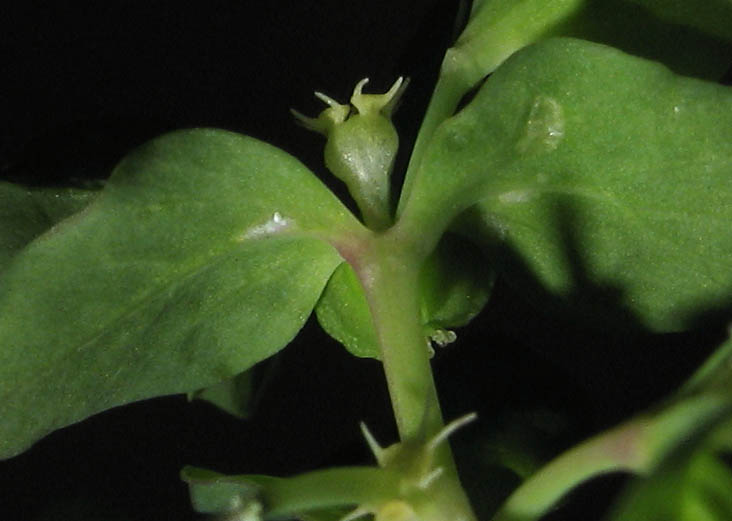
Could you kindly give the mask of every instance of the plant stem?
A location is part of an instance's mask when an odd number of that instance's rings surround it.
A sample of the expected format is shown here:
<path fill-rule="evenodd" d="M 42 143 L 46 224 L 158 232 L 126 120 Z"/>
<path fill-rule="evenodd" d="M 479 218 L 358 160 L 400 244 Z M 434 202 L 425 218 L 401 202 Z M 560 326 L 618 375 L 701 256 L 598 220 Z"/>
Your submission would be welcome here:
<path fill-rule="evenodd" d="M 383 364 L 399 433 L 401 440 L 414 440 L 437 432 L 442 426 L 437 395 L 432 376 L 428 350 L 420 318 L 418 287 L 418 274 L 422 259 L 408 248 L 391 232 L 374 236 L 360 265 L 356 267 L 367 296 L 379 342 Z M 425 418 L 433 423 L 429 425 L 422 425 Z"/>
<path fill-rule="evenodd" d="M 417 136 L 410 158 L 400 196 L 397 211 L 397 217 L 400 215 L 408 198 L 412 185 L 428 144 L 438 126 L 454 113 L 462 97 L 469 89 L 471 85 L 466 85 L 460 71 L 447 65 L 453 56 L 449 49 L 441 66 L 440 73 Z"/>
<path fill-rule="evenodd" d="M 626 422 L 606 432 L 602 433 L 567 451 L 543 467 L 513 492 L 494 516 L 492 521 L 533 521 L 539 519 L 563 496 L 578 484 L 598 475 L 620 471 L 642 474 L 650 473 L 681 441 L 706 432 L 713 425 L 727 417 L 732 406 L 726 396 L 702 395 L 675 403 L 654 415 L 644 415 Z"/>
<path fill-rule="evenodd" d="M 379 343 L 381 357 L 400 438 L 404 442 L 425 443 L 444 426 L 430 363 L 430 355 L 420 317 L 418 276 L 425 254 L 413 247 L 410 241 L 400 236 L 399 226 L 374 236 L 362 260 L 356 268 L 367 295 Z M 430 502 L 437 519 L 445 518 L 451 521 L 474 521 L 475 517 L 459 481 L 455 464 L 448 443 L 438 445 L 435 454 L 435 465 L 443 468 L 438 487 L 434 487 Z"/>

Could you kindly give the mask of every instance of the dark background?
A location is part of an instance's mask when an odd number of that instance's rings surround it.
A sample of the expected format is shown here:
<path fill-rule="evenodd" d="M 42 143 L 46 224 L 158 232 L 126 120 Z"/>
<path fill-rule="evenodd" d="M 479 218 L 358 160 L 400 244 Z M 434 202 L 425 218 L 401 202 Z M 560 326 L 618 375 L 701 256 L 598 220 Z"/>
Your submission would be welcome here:
<path fill-rule="evenodd" d="M 56 184 L 105 177 L 117 161 L 138 144 L 172 129 L 200 126 L 220 127 L 255 136 L 293 153 L 342 194 L 341 186 L 330 181 L 321 163 L 323 139 L 293 124 L 290 106 L 315 116 L 323 107 L 311 94 L 317 88 L 344 102 L 359 79 L 369 76 L 371 93 L 386 90 L 399 74 L 413 79 L 395 120 L 407 150 L 433 85 L 441 54 L 452 36 L 457 4 L 448 0 L 286 2 L 15 2 L 0 15 L 0 28 L 4 41 L 0 64 L 0 178 L 33 184 Z M 322 465 L 367 462 L 369 457 L 358 431 L 358 420 L 365 420 L 385 444 L 395 439 L 386 390 L 378 362 L 353 358 L 309 321 L 300 337 L 280 355 L 252 419 L 241 422 L 201 402 L 188 403 L 183 396 L 155 399 L 112 410 L 49 436 L 23 455 L 0 463 L 0 520 L 194 520 L 178 471 L 190 463 L 230 473 L 287 473 L 309 470 Z M 505 494 L 517 481 L 508 473 L 481 474 L 481 439 L 507 416 L 528 411 L 550 412 L 557 425 L 549 434 L 558 449 L 650 405 L 676 387 L 724 336 L 723 320 L 712 320 L 688 334 L 653 335 L 636 328 L 595 328 L 571 319 L 550 318 L 518 297 L 499 280 L 490 304 L 472 326 L 458 332 L 458 342 L 437 353 L 434 364 L 447 418 L 477 409 L 482 421 L 456 437 L 468 487 L 476 498 Z M 623 480 L 613 476 L 584 486 L 554 516 L 596 519 Z M 553 300 L 547 295 L 541 306 L 550 307 Z"/>

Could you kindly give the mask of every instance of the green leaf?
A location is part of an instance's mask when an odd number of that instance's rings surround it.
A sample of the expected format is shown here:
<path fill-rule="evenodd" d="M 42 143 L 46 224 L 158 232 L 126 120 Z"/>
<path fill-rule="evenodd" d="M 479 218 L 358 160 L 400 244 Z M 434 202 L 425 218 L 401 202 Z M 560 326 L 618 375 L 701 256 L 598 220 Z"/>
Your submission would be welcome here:
<path fill-rule="evenodd" d="M 344 262 L 335 271 L 329 281 L 315 309 L 317 318 L 322 327 L 329 335 L 342 344 L 355 356 L 369 358 L 379 358 L 378 338 L 372 322 L 371 312 L 364 291 L 356 274 L 350 264 Z"/>
<path fill-rule="evenodd" d="M 667 461 L 648 477 L 638 481 L 627 491 L 609 519 L 616 521 L 726 521 L 732 518 L 732 472 L 727 464 L 712 451 L 703 447 L 693 451 L 685 450 Z"/>
<path fill-rule="evenodd" d="M 437 329 L 459 327 L 466 325 L 482 310 L 488 299 L 493 285 L 494 273 L 483 263 L 478 261 L 484 256 L 477 247 L 463 238 L 447 233 L 439 243 L 435 252 L 428 257 L 420 273 L 420 281 L 423 323 L 431 329 Z"/>
<path fill-rule="evenodd" d="M 562 22 L 577 13 L 587 0 L 560 0 L 549 2 L 542 0 L 482 0 L 473 6 L 469 22 L 449 55 L 455 63 L 443 65 L 443 70 L 457 68 L 468 78 L 465 85 L 472 85 L 491 72 L 513 53 L 519 49 L 553 33 Z"/>
<path fill-rule="evenodd" d="M 512 54 L 526 46 L 552 36 L 572 36 L 612 45 L 640 56 L 663 61 L 680 72 L 718 78 L 729 68 L 730 46 L 718 40 L 718 36 L 732 41 L 732 0 L 693 1 L 681 2 L 677 0 L 558 0 L 550 2 L 543 0 L 482 0 L 474 3 L 469 22 L 453 48 L 449 50 L 441 72 L 442 76 L 455 76 L 454 84 L 462 86 L 463 93 L 493 71 Z M 713 36 L 708 36 L 680 27 L 674 24 L 690 25 Z"/>
<path fill-rule="evenodd" d="M 240 419 L 245 419 L 254 414 L 264 393 L 273 376 L 279 370 L 278 357 L 275 356 L 261 362 L 234 377 L 204 388 L 188 393 L 188 401 L 199 400 L 206 401 L 220 409 Z"/>
<path fill-rule="evenodd" d="M 493 282 L 493 274 L 484 263 L 476 262 L 482 255 L 479 249 L 464 239 L 455 235 L 449 234 L 442 239 L 434 253 L 427 258 L 420 274 L 420 290 L 422 321 L 425 331 L 425 340 L 444 332 L 443 329 L 464 326 L 481 311 L 489 297 Z M 331 336 L 340 342 L 353 354 L 360 357 L 379 358 L 378 340 L 365 294 L 356 274 L 349 264 L 344 263 L 334 272 L 316 308 L 316 314 L 321 325 Z"/>
<path fill-rule="evenodd" d="M 707 391 L 717 391 L 723 393 L 729 393 L 732 397 L 732 328 L 730 331 L 730 339 L 718 349 L 714 353 L 692 376 L 679 391 L 680 395 L 691 395 Z"/>
<path fill-rule="evenodd" d="M 81 210 L 93 200 L 99 191 L 79 188 L 34 188 L 20 186 L 5 182 L 0 182 L 0 273 L 6 267 L 14 255 L 34 239 L 65 218 Z"/>
<path fill-rule="evenodd" d="M 479 204 L 471 230 L 475 237 L 487 229 L 516 252 L 548 291 L 575 301 L 580 312 L 595 302 L 582 292 L 593 286 L 618 290 L 621 305 L 636 314 L 646 326 L 659 330 L 677 330 L 686 327 L 698 311 L 729 304 L 732 294 L 732 155 L 732 88 L 673 75 L 664 67 L 601 45 L 570 39 L 552 39 L 530 47 L 517 54 L 490 77 L 470 105 L 438 128 L 404 211 L 402 227 L 428 241 L 463 209 Z M 516 285 L 523 285 L 523 279 L 515 272 L 506 274 Z M 432 208 L 450 209 L 438 215 Z"/>
<path fill-rule="evenodd" d="M 342 259 L 328 242 L 357 238 L 362 229 L 356 220 L 303 165 L 282 151 L 251 138 L 217 130 L 189 130 L 166 135 L 139 148 L 118 165 L 100 196 L 81 214 L 58 225 L 19 253 L 0 281 L 0 456 L 12 457 L 49 432 L 106 409 L 137 400 L 166 394 L 190 392 L 230 378 L 279 350 L 291 340 L 306 320 L 330 275 Z"/>
<path fill-rule="evenodd" d="M 728 362 L 732 339 L 729 339 L 680 390 L 659 406 L 589 439 L 561 454 L 534 474 L 513 492 L 494 516 L 492 521 L 532 521 L 540 518 L 574 487 L 594 477 L 612 472 L 629 472 L 645 476 L 621 505 L 622 513 L 612 520 L 640 519 L 652 521 L 669 519 L 692 520 L 708 518 L 693 516 L 710 506 L 705 498 L 720 495 L 730 497 L 729 469 L 721 467 L 715 459 L 717 454 L 732 447 L 732 368 Z M 697 456 L 705 459 L 690 473 L 690 465 Z M 687 518 L 681 514 L 688 505 L 691 513 Z M 688 491 L 688 500 L 678 500 Z M 707 519 L 728 519 L 724 516 Z"/>
<path fill-rule="evenodd" d="M 569 36 L 613 46 L 633 55 L 662 62 L 678 73 L 717 81 L 729 70 L 732 53 L 732 39 L 723 40 L 692 28 L 668 23 L 631 0 L 480 0 L 473 3 L 469 22 L 455 44 L 445 54 L 436 85 L 416 141 L 405 178 L 397 211 L 398 216 L 403 213 L 405 203 L 409 198 L 426 149 L 436 128 L 455 112 L 461 100 L 509 57 L 526 46 L 554 36 Z M 680 2 L 676 0 L 659 0 L 658 4 L 670 11 L 702 13 L 700 18 L 727 33 L 732 30 L 732 20 L 727 6 L 731 0 L 715 0 L 708 5 L 704 2 Z M 691 23 L 710 32 L 707 25 Z M 721 31 L 710 30 L 715 35 Z"/>
<path fill-rule="evenodd" d="M 612 46 L 631 54 L 664 63 L 677 73 L 707 79 L 717 80 L 725 74 L 732 63 L 732 40 L 724 41 L 712 35 L 687 26 L 677 25 L 660 13 L 651 12 L 643 4 L 652 3 L 641 0 L 586 0 L 581 10 L 567 20 L 555 31 L 555 35 L 575 37 Z M 706 6 L 715 2 L 678 2 L 671 0 L 665 4 L 694 5 L 693 12 L 703 12 Z M 727 30 L 732 26 L 732 10 L 727 15 Z"/>
<path fill-rule="evenodd" d="M 666 408 L 670 410 L 677 403 L 700 397 L 721 397 L 728 403 L 722 410 L 722 414 L 714 413 L 708 417 L 700 416 L 696 419 L 697 432 L 691 431 L 682 436 L 675 435 L 683 432 L 672 427 L 688 423 L 685 419 L 695 415 L 694 409 L 682 417 L 664 422 L 670 429 L 660 429 L 647 439 L 652 445 L 663 449 L 662 458 L 649 476 L 635 481 L 615 508 L 611 519 L 619 521 L 633 520 L 656 521 L 671 519 L 681 521 L 725 521 L 732 518 L 732 468 L 719 456 L 732 448 L 732 348 L 731 337 L 695 373 Z"/>
<path fill-rule="evenodd" d="M 227 476 L 208 470 L 187 466 L 181 472 L 181 479 L 188 483 L 192 506 L 198 512 L 208 514 L 223 514 L 237 512 L 248 508 L 255 511 L 262 508 L 261 501 L 261 486 L 255 482 L 239 477 Z"/>
<path fill-rule="evenodd" d="M 189 400 L 201 400 L 206 401 L 214 405 L 220 409 L 232 415 L 241 419 L 247 418 L 252 413 L 251 409 L 255 393 L 255 382 L 254 367 L 231 378 L 218 383 L 212 386 L 194 391 L 188 394 Z"/>
<path fill-rule="evenodd" d="M 635 3 L 642 5 L 660 17 L 672 23 L 692 26 L 719 37 L 732 41 L 732 0 L 629 0 Z"/>
<path fill-rule="evenodd" d="M 181 479 L 188 483 L 193 505 L 198 512 L 224 514 L 246 511 L 261 515 L 264 519 L 300 518 L 304 513 L 307 518 L 326 519 L 332 509 L 362 505 L 374 505 L 394 497 L 400 493 L 401 474 L 378 467 L 338 467 L 310 472 L 286 478 L 258 475 L 247 475 L 227 476 L 211 471 L 188 466 L 181 471 Z"/>

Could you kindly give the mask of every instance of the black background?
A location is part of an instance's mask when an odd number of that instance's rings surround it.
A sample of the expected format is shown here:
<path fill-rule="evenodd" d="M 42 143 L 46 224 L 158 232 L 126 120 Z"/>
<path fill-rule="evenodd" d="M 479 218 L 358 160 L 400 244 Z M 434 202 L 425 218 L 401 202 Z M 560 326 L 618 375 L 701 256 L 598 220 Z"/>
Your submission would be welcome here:
<path fill-rule="evenodd" d="M 25 2 L 3 7 L 0 115 L 0 178 L 36 184 L 105 177 L 114 164 L 133 147 L 171 129 L 200 126 L 222 127 L 261 138 L 297 156 L 342 194 L 341 186 L 329 180 L 321 163 L 322 139 L 293 124 L 290 106 L 314 116 L 323 107 L 311 94 L 317 88 L 344 102 L 358 79 L 370 76 L 372 93 L 385 90 L 399 74 L 413 79 L 395 120 L 407 150 L 432 87 L 442 51 L 450 41 L 457 8 L 450 0 L 339 1 L 287 2 Z M 378 362 L 353 358 L 309 321 L 299 338 L 285 351 L 252 419 L 238 422 L 204 403 L 187 403 L 183 396 L 155 399 L 112 410 L 49 436 L 23 455 L 0 464 L 0 520 L 103 520 L 193 519 L 185 488 L 176 475 L 184 464 L 192 464 L 232 473 L 291 473 L 329 464 L 367 462 L 369 457 L 358 432 L 358 420 L 365 420 L 384 443 L 396 439 L 383 378 Z M 499 281 L 489 306 L 470 327 L 458 332 L 459 340 L 436 355 L 434 366 L 447 418 L 478 409 L 484 425 L 510 411 L 550 409 L 565 415 L 572 432 L 559 443 L 570 443 L 653 403 L 678 385 L 724 336 L 724 322 L 716 319 L 688 334 L 654 335 L 638 329 L 591 329 L 581 322 L 544 316 Z M 555 516 L 595 519 L 622 480 L 611 478 L 585 485 Z M 507 490 L 516 483 L 509 477 L 470 482 L 475 495 Z M 480 438 L 480 424 L 462 433 L 463 446 Z M 472 465 L 479 458 L 466 448 L 457 451 Z"/>

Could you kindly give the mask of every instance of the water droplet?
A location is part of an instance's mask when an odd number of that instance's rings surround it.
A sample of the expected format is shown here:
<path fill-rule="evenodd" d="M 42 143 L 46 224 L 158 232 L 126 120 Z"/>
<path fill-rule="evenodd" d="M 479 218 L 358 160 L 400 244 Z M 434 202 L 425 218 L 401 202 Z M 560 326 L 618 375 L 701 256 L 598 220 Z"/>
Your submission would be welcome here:
<path fill-rule="evenodd" d="M 282 231 L 287 228 L 292 224 L 291 220 L 284 217 L 278 212 L 274 212 L 271 218 L 259 225 L 254 226 L 243 233 L 239 238 L 240 241 L 249 239 L 258 238 L 275 234 Z"/>
<path fill-rule="evenodd" d="M 564 119 L 561 105 L 553 98 L 546 96 L 539 96 L 535 98 L 526 123 L 524 134 L 517 143 L 517 150 L 522 153 L 534 153 L 550 151 L 556 149 L 564 137 L 565 132 L 564 125 Z"/>

